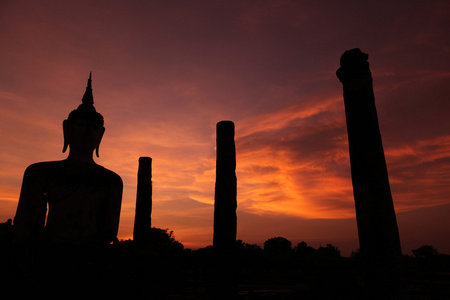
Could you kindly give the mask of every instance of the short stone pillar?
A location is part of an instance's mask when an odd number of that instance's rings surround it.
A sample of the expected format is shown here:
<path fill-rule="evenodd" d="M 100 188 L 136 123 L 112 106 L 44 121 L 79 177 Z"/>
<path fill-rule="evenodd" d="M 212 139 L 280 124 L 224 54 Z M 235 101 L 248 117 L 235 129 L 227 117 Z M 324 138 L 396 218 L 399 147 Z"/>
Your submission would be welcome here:
<path fill-rule="evenodd" d="M 138 245 L 144 245 L 148 243 L 150 237 L 152 205 L 152 159 L 149 157 L 139 157 L 139 165 L 137 177 L 137 192 L 136 201 L 135 218 L 133 234 L 133 240 Z"/>

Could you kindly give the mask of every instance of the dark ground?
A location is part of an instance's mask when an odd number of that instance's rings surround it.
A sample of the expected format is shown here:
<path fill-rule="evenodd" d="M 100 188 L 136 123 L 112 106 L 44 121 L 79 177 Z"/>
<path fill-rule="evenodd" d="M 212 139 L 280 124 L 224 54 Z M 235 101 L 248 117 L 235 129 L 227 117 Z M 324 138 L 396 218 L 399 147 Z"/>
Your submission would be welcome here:
<path fill-rule="evenodd" d="M 108 297 L 134 299 L 212 299 L 218 289 L 214 282 L 214 251 L 211 246 L 197 250 L 185 249 L 166 230 L 165 242 L 138 247 L 130 240 L 103 247 L 50 247 L 37 244 L 27 247 L 15 247 L 5 235 L 0 244 L 1 288 L 0 293 L 2 299 L 33 297 L 60 298 Z M 237 299 L 303 299 L 307 300 L 324 299 L 368 299 L 361 273 L 359 253 L 349 257 L 341 257 L 337 248 L 331 245 L 316 250 L 310 247 L 278 248 L 264 250 L 255 245 L 251 245 L 238 241 L 234 259 L 226 264 L 227 273 L 224 277 L 227 282 L 237 286 Z M 450 256 L 434 253 L 424 253 L 424 255 L 404 256 L 402 263 L 402 283 L 411 300 L 450 300 Z M 218 294 L 223 296 L 230 285 L 222 285 Z"/>

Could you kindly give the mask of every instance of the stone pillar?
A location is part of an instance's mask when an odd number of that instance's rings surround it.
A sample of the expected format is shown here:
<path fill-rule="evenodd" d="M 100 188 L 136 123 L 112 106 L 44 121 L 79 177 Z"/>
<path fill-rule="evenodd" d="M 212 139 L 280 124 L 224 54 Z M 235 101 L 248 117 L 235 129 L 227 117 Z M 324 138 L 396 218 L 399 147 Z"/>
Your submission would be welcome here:
<path fill-rule="evenodd" d="M 137 245 L 143 245 L 148 242 L 150 237 L 152 204 L 152 165 L 151 167 L 152 159 L 149 157 L 139 157 L 139 163 L 137 185 L 137 194 L 136 201 L 135 218 L 133 235 L 133 239 Z"/>
<path fill-rule="evenodd" d="M 234 255 L 234 251 L 236 242 L 237 220 L 236 214 L 237 204 L 237 180 L 235 171 L 236 169 L 236 154 L 234 138 L 235 129 L 232 121 L 222 121 L 217 124 L 217 147 L 215 196 L 214 209 L 214 230 L 213 243 L 215 259 L 214 270 L 215 277 L 214 296 L 217 299 L 234 299 L 237 295 Z"/>
<path fill-rule="evenodd" d="M 351 172 L 361 256 L 363 261 L 363 268 L 368 289 L 368 297 L 375 299 L 400 299 L 399 278 L 399 261 L 402 255 L 398 230 L 380 132 L 379 128 L 371 75 L 368 62 L 368 55 L 363 53 L 358 48 L 344 52 L 340 61 L 341 66 L 337 71 L 337 75 L 343 86 L 343 90 L 349 147 Z"/>

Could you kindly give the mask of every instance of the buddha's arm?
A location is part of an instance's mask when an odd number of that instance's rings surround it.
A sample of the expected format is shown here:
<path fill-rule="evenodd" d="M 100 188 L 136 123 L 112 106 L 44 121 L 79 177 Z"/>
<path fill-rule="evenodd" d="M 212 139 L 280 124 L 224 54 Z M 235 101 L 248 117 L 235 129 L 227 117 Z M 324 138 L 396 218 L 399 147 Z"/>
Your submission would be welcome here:
<path fill-rule="evenodd" d="M 43 184 L 43 174 L 41 174 L 37 165 L 31 165 L 26 170 L 24 174 L 20 196 L 14 221 L 14 225 L 16 237 L 16 242 L 22 242 L 27 241 L 36 237 L 40 234 L 45 224 L 45 220 L 47 207 Z"/>
<path fill-rule="evenodd" d="M 102 242 L 109 244 L 116 239 L 118 231 L 122 199 L 123 185 L 122 179 L 118 175 L 114 174 L 109 191 L 109 196 L 105 204 L 104 209 L 104 217 L 102 218 L 101 231 L 101 236 Z"/>

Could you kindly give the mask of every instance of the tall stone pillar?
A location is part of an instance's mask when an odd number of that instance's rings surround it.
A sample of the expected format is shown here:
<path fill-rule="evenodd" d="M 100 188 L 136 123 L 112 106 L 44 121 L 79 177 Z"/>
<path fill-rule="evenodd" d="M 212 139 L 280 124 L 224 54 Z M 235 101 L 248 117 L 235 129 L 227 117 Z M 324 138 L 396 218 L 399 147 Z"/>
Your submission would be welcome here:
<path fill-rule="evenodd" d="M 361 256 L 363 261 L 363 268 L 368 289 L 368 297 L 375 299 L 400 299 L 398 263 L 402 255 L 398 230 L 380 132 L 379 128 L 371 75 L 368 62 L 368 55 L 363 53 L 358 49 L 352 49 L 343 54 L 340 61 L 341 66 L 337 71 L 337 75 L 343 86 L 343 90 L 349 147 L 351 171 Z"/>
<path fill-rule="evenodd" d="M 133 239 L 137 245 L 144 245 L 148 242 L 150 237 L 151 223 L 152 201 L 152 159 L 149 157 L 139 157 L 139 165 L 137 177 L 137 192 L 136 201 L 135 218 L 133 235 Z"/>
<path fill-rule="evenodd" d="M 216 180 L 215 191 L 214 214 L 214 230 L 213 243 L 215 259 L 214 269 L 214 297 L 217 299 L 234 299 L 237 295 L 234 255 L 234 251 L 236 242 L 237 220 L 236 214 L 237 204 L 237 180 L 235 171 L 236 169 L 236 154 L 234 138 L 235 129 L 233 121 L 222 121 L 217 124 L 217 140 L 216 149 L 217 153 L 216 166 Z"/>

